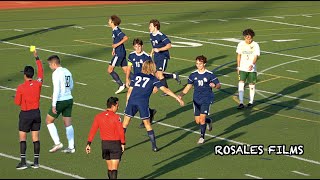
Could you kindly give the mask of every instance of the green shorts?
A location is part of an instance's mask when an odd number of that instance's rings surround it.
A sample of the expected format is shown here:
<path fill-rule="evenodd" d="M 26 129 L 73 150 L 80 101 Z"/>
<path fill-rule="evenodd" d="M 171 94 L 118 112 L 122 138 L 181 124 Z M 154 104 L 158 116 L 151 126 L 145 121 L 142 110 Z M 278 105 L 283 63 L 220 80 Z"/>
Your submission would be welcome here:
<path fill-rule="evenodd" d="M 68 99 L 70 100 L 61 101 L 57 101 L 56 108 L 57 114 L 54 114 L 52 111 L 52 104 L 48 112 L 49 115 L 55 118 L 58 118 L 61 112 L 63 117 L 71 117 L 73 103 L 73 99 Z"/>
<path fill-rule="evenodd" d="M 239 81 L 244 81 L 246 84 L 246 82 L 250 84 L 256 84 L 257 80 L 257 72 L 250 72 L 240 71 L 239 74 Z"/>

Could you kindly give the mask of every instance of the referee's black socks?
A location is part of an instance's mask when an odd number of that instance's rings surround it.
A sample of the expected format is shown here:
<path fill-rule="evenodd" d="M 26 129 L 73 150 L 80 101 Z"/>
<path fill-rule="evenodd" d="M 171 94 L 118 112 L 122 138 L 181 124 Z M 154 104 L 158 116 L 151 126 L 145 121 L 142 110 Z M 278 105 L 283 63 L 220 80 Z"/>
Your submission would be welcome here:
<path fill-rule="evenodd" d="M 39 164 L 39 160 L 40 146 L 40 141 L 35 141 L 34 143 L 33 141 L 34 147 L 34 164 Z"/>
<path fill-rule="evenodd" d="M 20 152 L 21 162 L 22 164 L 26 164 L 26 147 L 27 149 L 26 141 L 20 141 Z"/>

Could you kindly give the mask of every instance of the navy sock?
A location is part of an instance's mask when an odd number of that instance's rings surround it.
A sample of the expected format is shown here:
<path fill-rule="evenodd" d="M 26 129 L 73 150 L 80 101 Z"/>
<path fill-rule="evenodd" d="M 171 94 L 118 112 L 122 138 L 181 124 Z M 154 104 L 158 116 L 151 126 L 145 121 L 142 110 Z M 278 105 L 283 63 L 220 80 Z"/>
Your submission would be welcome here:
<path fill-rule="evenodd" d="M 160 80 L 163 85 L 167 88 L 168 88 L 168 84 L 167 83 L 166 78 L 164 78 Z"/>
<path fill-rule="evenodd" d="M 129 75 L 130 81 L 132 79 L 133 75 L 133 73 L 131 71 Z"/>
<path fill-rule="evenodd" d="M 211 119 L 209 118 L 205 118 L 205 122 L 208 123 L 212 122 L 211 121 Z"/>
<path fill-rule="evenodd" d="M 163 74 L 166 79 L 172 79 L 173 78 L 173 74 L 172 73 L 168 73 L 168 74 L 165 73 Z"/>
<path fill-rule="evenodd" d="M 155 147 L 156 145 L 156 138 L 153 130 L 149 130 L 151 131 L 147 131 L 149 137 L 152 144 L 152 147 Z"/>
<path fill-rule="evenodd" d="M 112 77 L 116 82 L 119 86 L 122 86 L 123 84 L 118 75 L 115 71 L 112 71 L 110 74 Z"/>
<path fill-rule="evenodd" d="M 26 147 L 27 149 L 26 141 L 20 141 L 20 151 L 21 163 L 26 164 Z"/>
<path fill-rule="evenodd" d="M 204 138 L 205 137 L 206 125 L 207 124 L 200 124 L 201 137 Z"/>
<path fill-rule="evenodd" d="M 40 141 L 35 141 L 34 143 L 33 141 L 34 147 L 34 164 L 39 164 L 39 160 L 40 146 Z"/>

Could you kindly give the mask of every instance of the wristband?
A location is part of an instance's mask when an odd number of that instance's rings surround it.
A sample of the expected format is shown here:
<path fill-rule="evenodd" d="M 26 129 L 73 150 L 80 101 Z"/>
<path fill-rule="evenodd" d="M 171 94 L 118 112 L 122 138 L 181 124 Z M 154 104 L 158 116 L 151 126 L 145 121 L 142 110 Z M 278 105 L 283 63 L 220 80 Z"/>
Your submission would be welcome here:
<path fill-rule="evenodd" d="M 90 140 L 89 142 L 88 140 L 87 145 L 89 145 L 90 147 L 91 143 Z"/>
<path fill-rule="evenodd" d="M 238 70 L 239 70 L 239 67 L 235 68 Z"/>
<path fill-rule="evenodd" d="M 37 60 L 40 60 L 39 56 L 38 56 L 34 58 Z"/>
<path fill-rule="evenodd" d="M 186 94 L 182 92 L 178 95 L 182 97 Z"/>

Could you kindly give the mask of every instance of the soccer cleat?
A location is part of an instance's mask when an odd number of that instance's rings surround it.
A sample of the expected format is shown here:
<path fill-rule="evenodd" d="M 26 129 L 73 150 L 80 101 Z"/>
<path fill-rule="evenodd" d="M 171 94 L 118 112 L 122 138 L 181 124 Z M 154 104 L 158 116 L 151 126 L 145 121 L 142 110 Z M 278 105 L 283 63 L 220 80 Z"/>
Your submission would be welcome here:
<path fill-rule="evenodd" d="M 152 149 L 152 151 L 157 152 L 158 150 L 159 149 L 155 146 L 153 146 Z"/>
<path fill-rule="evenodd" d="M 125 89 L 125 85 L 124 83 L 121 87 L 120 85 L 118 89 L 115 93 L 115 94 L 119 94 L 121 92 Z"/>
<path fill-rule="evenodd" d="M 203 144 L 204 142 L 204 138 L 201 137 L 198 141 L 197 143 L 199 144 Z"/>
<path fill-rule="evenodd" d="M 238 105 L 240 106 L 237 107 L 237 109 L 243 109 L 245 107 L 242 103 Z"/>
<path fill-rule="evenodd" d="M 34 169 L 35 169 L 39 168 L 39 164 L 31 164 L 30 166 Z"/>
<path fill-rule="evenodd" d="M 152 124 L 154 117 L 157 111 L 156 109 L 150 109 L 150 124 Z"/>
<path fill-rule="evenodd" d="M 175 80 L 177 81 L 179 85 L 181 84 L 181 80 L 180 80 L 178 72 L 174 73 L 176 76 Z"/>
<path fill-rule="evenodd" d="M 166 96 L 170 96 L 168 94 L 164 93 L 160 95 L 163 97 Z"/>
<path fill-rule="evenodd" d="M 16 167 L 17 170 L 21 170 L 29 168 L 27 166 L 27 164 L 23 163 L 22 163 L 20 162 Z"/>
<path fill-rule="evenodd" d="M 253 106 L 253 104 L 252 103 L 248 103 L 247 106 L 248 108 Z"/>
<path fill-rule="evenodd" d="M 55 152 L 63 147 L 63 144 L 61 143 L 57 145 L 54 145 L 52 149 L 49 150 L 50 154 L 51 153 Z"/>
<path fill-rule="evenodd" d="M 145 128 L 144 123 L 142 121 L 141 124 L 140 123 L 139 128 Z"/>
<path fill-rule="evenodd" d="M 207 123 L 207 129 L 208 131 L 212 131 L 212 122 L 213 122 L 212 118 L 206 118 L 211 120 L 209 121 L 211 122 Z"/>
<path fill-rule="evenodd" d="M 75 153 L 75 148 L 71 149 L 69 148 L 67 148 L 63 150 L 60 152 L 67 153 Z"/>

